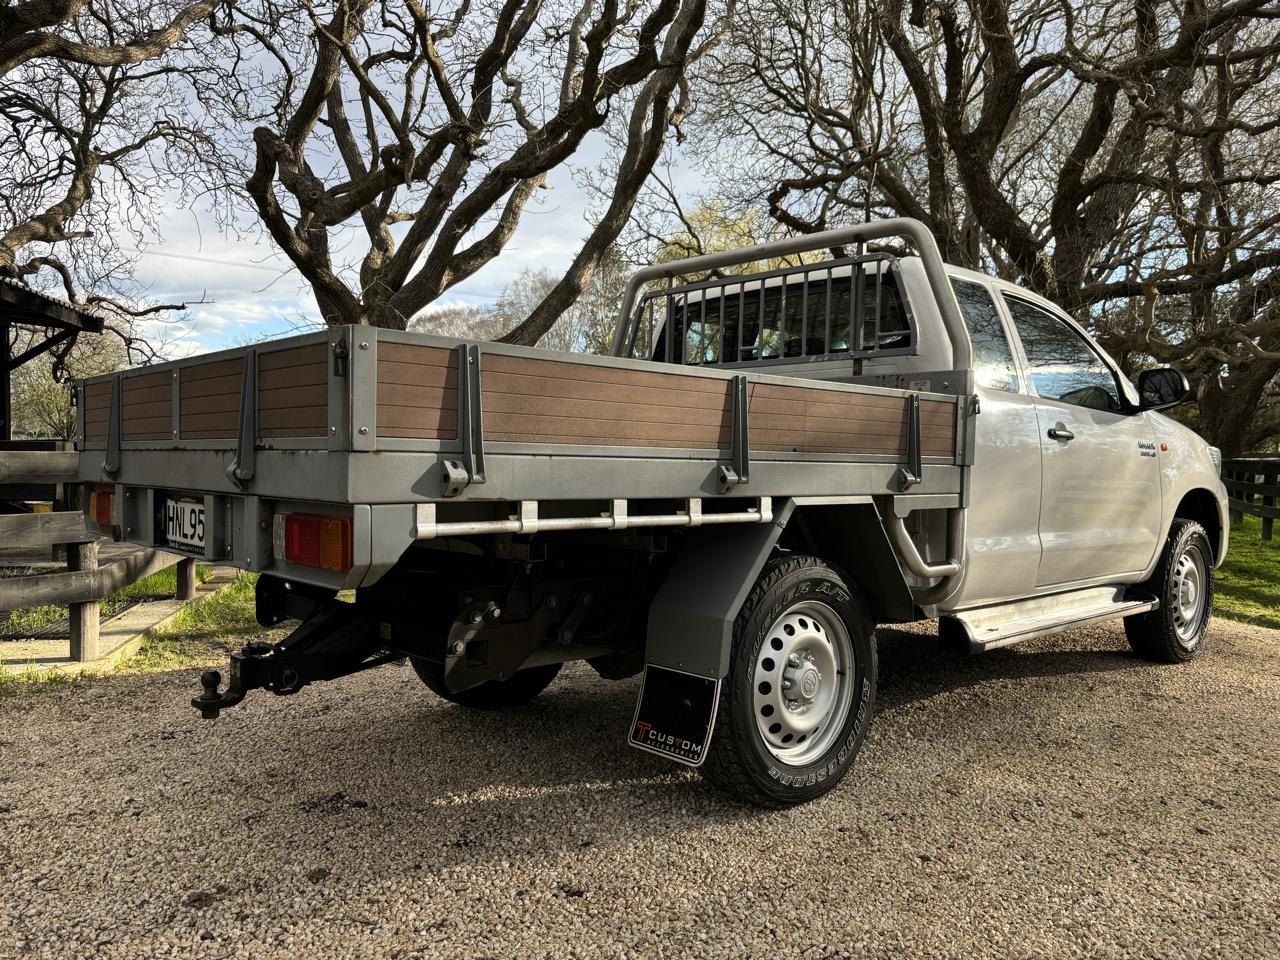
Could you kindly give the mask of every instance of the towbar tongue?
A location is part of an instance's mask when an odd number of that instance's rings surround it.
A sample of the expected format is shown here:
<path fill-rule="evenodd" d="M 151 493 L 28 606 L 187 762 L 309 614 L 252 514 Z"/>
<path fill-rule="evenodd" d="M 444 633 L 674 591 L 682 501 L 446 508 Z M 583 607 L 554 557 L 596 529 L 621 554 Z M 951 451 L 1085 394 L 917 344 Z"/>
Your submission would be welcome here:
<path fill-rule="evenodd" d="M 335 679 L 401 658 L 404 654 L 395 654 L 380 647 L 377 622 L 357 613 L 354 604 L 332 603 L 317 610 L 298 625 L 288 637 L 278 643 L 252 642 L 230 658 L 230 675 L 226 690 L 219 693 L 222 677 L 217 670 L 205 670 L 200 679 L 202 694 L 190 701 L 205 719 L 215 719 L 221 710 L 238 704 L 251 689 L 266 689 L 278 695 L 292 694 L 313 682 Z"/>

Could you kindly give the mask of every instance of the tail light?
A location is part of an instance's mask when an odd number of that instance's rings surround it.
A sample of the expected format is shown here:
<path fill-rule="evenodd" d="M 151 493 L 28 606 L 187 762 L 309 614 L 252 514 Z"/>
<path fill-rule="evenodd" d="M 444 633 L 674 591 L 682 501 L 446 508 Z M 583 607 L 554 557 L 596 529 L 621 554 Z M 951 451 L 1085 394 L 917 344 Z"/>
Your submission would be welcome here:
<path fill-rule="evenodd" d="M 109 491 L 94 491 L 91 495 L 91 515 L 97 525 L 104 528 L 110 528 L 113 524 L 113 493 Z"/>
<path fill-rule="evenodd" d="M 290 562 L 332 571 L 347 572 L 352 566 L 352 527 L 350 518 L 297 513 L 284 514 L 284 560 Z"/>

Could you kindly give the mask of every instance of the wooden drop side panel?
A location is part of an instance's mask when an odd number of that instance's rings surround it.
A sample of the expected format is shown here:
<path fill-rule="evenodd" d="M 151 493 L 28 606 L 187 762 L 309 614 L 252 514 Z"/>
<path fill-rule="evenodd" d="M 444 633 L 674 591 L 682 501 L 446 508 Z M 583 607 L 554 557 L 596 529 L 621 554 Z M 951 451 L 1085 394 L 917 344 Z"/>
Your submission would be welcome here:
<path fill-rule="evenodd" d="M 121 440 L 125 442 L 173 440 L 172 409 L 172 371 L 164 370 L 153 373 L 123 377 L 121 385 Z M 108 385 L 107 406 L 109 410 L 110 394 Z"/>
<path fill-rule="evenodd" d="M 244 361 L 241 357 L 189 365 L 181 368 L 179 377 L 180 435 L 182 439 L 234 439 L 238 437 L 240 407 L 242 396 Z"/>
<path fill-rule="evenodd" d="M 725 379 L 667 374 L 580 363 L 483 353 L 481 379 L 484 437 L 488 441 L 721 449 L 730 445 L 730 381 Z"/>
<path fill-rule="evenodd" d="M 110 379 L 84 385 L 84 440 L 88 443 L 105 443 L 107 438 L 107 429 L 109 417 L 112 387 Z"/>
<path fill-rule="evenodd" d="M 328 435 L 328 388 L 329 348 L 327 343 L 322 342 L 304 346 L 263 352 L 258 355 L 258 437 L 323 437 Z"/>
<path fill-rule="evenodd" d="M 749 384 L 749 441 L 751 449 L 799 453 L 900 456 L 906 453 L 907 399 L 902 397 L 763 383 Z M 926 400 L 921 402 L 921 452 L 923 456 L 953 457 L 955 450 L 955 404 Z"/>
<path fill-rule="evenodd" d="M 445 348 L 381 341 L 378 346 L 376 406 L 376 428 L 378 436 L 392 438 L 431 439 L 454 439 L 457 435 L 457 391 L 458 377 L 456 352 Z"/>

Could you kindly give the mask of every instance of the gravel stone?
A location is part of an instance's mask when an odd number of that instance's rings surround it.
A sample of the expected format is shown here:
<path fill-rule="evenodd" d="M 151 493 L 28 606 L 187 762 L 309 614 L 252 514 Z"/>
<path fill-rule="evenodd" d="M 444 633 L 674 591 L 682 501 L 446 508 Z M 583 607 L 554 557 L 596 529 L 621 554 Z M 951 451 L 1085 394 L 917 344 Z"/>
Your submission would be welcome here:
<path fill-rule="evenodd" d="M 188 707 L 199 671 L 103 678 L 95 686 L 17 695 L 0 704 L 0 956 L 135 958 L 816 958 L 1147 957 L 1276 958 L 1280 949 L 1280 632 L 1215 621 L 1207 651 L 1190 665 L 1156 666 L 1134 658 L 1115 624 L 1065 634 L 972 658 L 944 651 L 929 626 L 881 630 L 881 690 L 871 735 L 851 773 L 834 793 L 806 807 L 772 813 L 741 806 L 703 784 L 696 774 L 625 746 L 638 681 L 610 684 L 575 665 L 532 705 L 505 713 L 468 712 L 433 697 L 408 668 L 383 668 L 279 698 L 258 692 L 211 724 Z"/>

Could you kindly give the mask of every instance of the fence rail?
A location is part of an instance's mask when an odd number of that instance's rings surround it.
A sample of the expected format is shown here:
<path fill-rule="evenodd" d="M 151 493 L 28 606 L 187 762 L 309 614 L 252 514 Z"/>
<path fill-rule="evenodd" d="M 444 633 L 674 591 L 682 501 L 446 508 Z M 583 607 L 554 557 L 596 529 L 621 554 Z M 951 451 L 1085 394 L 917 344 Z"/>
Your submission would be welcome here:
<path fill-rule="evenodd" d="M 126 586 L 177 563 L 177 599 L 190 600 L 195 594 L 196 579 L 195 560 L 158 550 L 142 550 L 100 566 L 98 539 L 87 530 L 82 511 L 69 509 L 45 513 L 0 514 L 0 543 L 8 550 L 39 550 L 63 546 L 66 554 L 67 571 L 0 579 L 0 612 L 49 605 L 65 606 L 69 609 L 71 659 L 80 662 L 95 660 L 111 652 L 100 649 L 100 601 Z M 10 450 L 0 450 L 0 500 L 6 490 L 33 484 L 72 484 L 77 478 L 77 461 L 75 452 L 52 450 Z"/>
<path fill-rule="evenodd" d="M 1232 522 L 1240 522 L 1245 514 L 1261 518 L 1262 540 L 1272 540 L 1274 520 L 1280 516 L 1280 509 L 1276 505 L 1276 500 L 1280 493 L 1280 457 L 1256 457 L 1228 460 L 1223 462 L 1223 479 L 1228 491 L 1230 513 Z"/>

